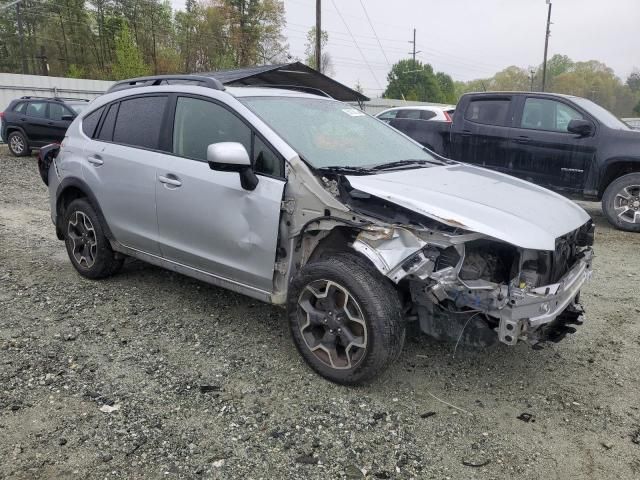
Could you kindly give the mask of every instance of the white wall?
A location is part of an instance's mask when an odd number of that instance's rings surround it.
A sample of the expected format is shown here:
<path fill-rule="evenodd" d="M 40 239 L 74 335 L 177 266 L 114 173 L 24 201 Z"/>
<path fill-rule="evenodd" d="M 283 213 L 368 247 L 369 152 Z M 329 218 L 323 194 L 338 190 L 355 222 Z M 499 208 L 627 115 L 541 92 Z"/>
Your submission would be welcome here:
<path fill-rule="evenodd" d="M 31 96 L 54 97 L 52 96 L 92 99 L 105 92 L 114 82 L 106 81 L 44 76 L 0 73 L 0 111 L 3 111 L 7 107 L 11 100 L 24 96 Z"/>

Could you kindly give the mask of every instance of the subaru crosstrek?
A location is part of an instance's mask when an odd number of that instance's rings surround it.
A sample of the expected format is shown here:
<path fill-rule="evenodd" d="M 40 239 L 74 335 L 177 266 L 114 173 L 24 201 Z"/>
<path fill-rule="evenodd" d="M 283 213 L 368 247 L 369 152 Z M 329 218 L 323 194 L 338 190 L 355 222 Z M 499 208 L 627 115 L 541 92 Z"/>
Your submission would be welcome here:
<path fill-rule="evenodd" d="M 593 222 L 582 208 L 555 193 L 516 178 L 438 157 L 388 125 L 349 105 L 321 96 L 279 89 L 246 87 L 226 88 L 209 76 L 176 76 L 135 79 L 121 82 L 95 101 L 71 124 L 61 147 L 44 148 L 40 160 L 43 177 L 49 186 L 52 218 L 59 239 L 64 240 L 70 261 L 80 274 L 93 280 L 114 274 L 130 256 L 272 304 L 287 306 L 291 335 L 301 355 L 316 372 L 335 382 L 355 385 L 373 377 L 397 358 L 403 347 L 408 322 L 416 322 L 424 332 L 439 339 L 478 346 L 499 342 L 513 346 L 521 340 L 535 346 L 562 338 L 585 320 L 578 296 L 592 269 Z"/>

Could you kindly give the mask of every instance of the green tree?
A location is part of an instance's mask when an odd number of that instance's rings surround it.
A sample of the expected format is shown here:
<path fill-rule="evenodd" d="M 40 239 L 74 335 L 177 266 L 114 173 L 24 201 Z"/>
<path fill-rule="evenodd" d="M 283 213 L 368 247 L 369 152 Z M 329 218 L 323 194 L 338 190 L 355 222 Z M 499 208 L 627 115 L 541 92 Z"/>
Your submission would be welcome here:
<path fill-rule="evenodd" d="M 455 104 L 457 100 L 455 89 L 455 85 L 453 79 L 447 74 L 442 72 L 438 72 L 435 76 L 440 89 L 441 95 L 440 102 L 444 103 L 448 103 Z"/>
<path fill-rule="evenodd" d="M 125 24 L 122 29 L 119 36 L 116 40 L 115 51 L 115 61 L 112 66 L 112 77 L 117 80 L 127 78 L 147 75 L 151 72 L 149 66 L 145 64 L 142 55 L 130 33 L 128 26 Z"/>
<path fill-rule="evenodd" d="M 317 70 L 326 75 L 333 75 L 333 66 L 331 57 L 329 52 L 326 51 L 326 46 L 329 40 L 328 31 L 323 30 L 321 34 L 321 51 L 322 51 L 320 63 L 321 63 L 319 69 L 316 65 L 316 27 L 314 26 L 308 31 L 305 47 L 305 62 L 308 66 Z"/>
<path fill-rule="evenodd" d="M 448 85 L 450 78 L 446 75 L 440 76 L 440 80 L 434 72 L 431 65 L 409 59 L 405 59 L 398 62 L 392 66 L 391 70 L 387 76 L 388 84 L 383 96 L 385 98 L 391 98 L 440 103 L 447 103 L 449 100 L 448 95 L 456 91 L 452 81 L 450 85 Z M 448 91 L 443 93 L 440 82 L 444 83 Z"/>
<path fill-rule="evenodd" d="M 627 86 L 635 93 L 640 93 L 640 70 L 634 70 L 628 77 L 626 83 Z"/>

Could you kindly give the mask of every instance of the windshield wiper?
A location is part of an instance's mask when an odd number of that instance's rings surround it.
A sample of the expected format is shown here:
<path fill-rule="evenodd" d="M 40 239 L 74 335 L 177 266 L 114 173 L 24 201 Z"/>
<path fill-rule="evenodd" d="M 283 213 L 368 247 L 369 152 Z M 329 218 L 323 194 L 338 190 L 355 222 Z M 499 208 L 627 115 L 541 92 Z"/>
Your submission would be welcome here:
<path fill-rule="evenodd" d="M 371 168 L 374 170 L 385 170 L 398 168 L 408 166 L 418 166 L 430 164 L 431 165 L 442 165 L 442 162 L 434 160 L 433 161 L 427 160 L 420 160 L 411 159 L 407 160 L 403 160 L 387 163 L 377 165 Z"/>
<path fill-rule="evenodd" d="M 323 172 L 335 173 L 356 174 L 371 174 L 372 169 L 368 167 L 348 166 L 328 166 L 322 167 L 316 169 Z"/>

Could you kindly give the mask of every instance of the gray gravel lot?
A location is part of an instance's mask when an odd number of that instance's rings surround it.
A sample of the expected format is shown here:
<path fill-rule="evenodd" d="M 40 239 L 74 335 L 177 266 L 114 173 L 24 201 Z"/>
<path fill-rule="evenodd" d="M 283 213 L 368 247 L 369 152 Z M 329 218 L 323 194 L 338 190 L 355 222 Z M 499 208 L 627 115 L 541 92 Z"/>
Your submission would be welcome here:
<path fill-rule="evenodd" d="M 422 336 L 410 338 L 398 363 L 370 385 L 359 388 L 338 387 L 313 374 L 300 359 L 288 335 L 283 310 L 132 260 L 119 275 L 105 281 L 87 281 L 75 273 L 50 221 L 46 189 L 38 177 L 35 157 L 15 159 L 0 147 L 0 478 L 202 478 L 277 479 L 281 478 L 586 479 L 640 479 L 640 305 L 638 294 L 640 278 L 640 236 L 611 230 L 596 204 L 584 204 L 597 223 L 595 277 L 582 296 L 590 321 L 561 343 L 536 352 L 524 345 L 500 346 L 483 351 L 457 350 Z M 534 416 L 529 423 L 517 418 L 525 412 Z"/>

